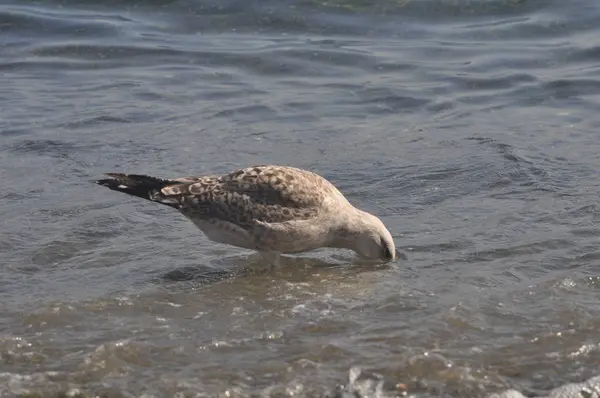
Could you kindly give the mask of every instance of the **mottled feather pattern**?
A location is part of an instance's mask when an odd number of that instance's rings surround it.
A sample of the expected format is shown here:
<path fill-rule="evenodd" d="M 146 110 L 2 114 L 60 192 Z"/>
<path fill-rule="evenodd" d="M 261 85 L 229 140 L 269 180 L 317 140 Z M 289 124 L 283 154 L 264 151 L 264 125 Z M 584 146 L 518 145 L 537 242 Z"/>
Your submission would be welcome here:
<path fill-rule="evenodd" d="M 188 177 L 174 180 L 178 184 L 165 186 L 160 192 L 165 198 L 176 199 L 180 204 L 181 211 L 188 216 L 232 220 L 244 227 L 255 221 L 270 222 L 280 222 L 307 219 L 317 216 L 326 192 L 338 192 L 335 187 L 318 175 L 303 170 L 273 166 L 256 166 L 235 171 L 220 177 Z M 313 188 L 322 188 L 322 192 Z"/>
<path fill-rule="evenodd" d="M 324 178 L 309 171 L 286 166 L 260 165 L 237 170 L 221 176 L 206 176 L 163 179 L 139 175 L 111 173 L 112 179 L 97 182 L 112 189 L 177 208 L 213 241 L 261 251 L 288 253 L 302 252 L 325 246 L 350 248 L 364 252 L 368 257 L 387 258 L 382 246 L 395 250 L 391 236 L 381 221 L 374 216 L 354 208 L 337 188 Z"/>

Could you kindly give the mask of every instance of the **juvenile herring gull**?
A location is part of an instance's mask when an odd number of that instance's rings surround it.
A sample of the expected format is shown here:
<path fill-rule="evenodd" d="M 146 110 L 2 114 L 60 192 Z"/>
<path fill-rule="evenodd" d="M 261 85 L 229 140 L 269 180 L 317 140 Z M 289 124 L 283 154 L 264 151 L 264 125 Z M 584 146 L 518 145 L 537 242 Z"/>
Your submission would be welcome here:
<path fill-rule="evenodd" d="M 312 172 L 293 167 L 272 165 L 260 165 L 242 169 L 220 176 L 205 176 L 164 179 L 144 175 L 113 173 L 106 173 L 110 178 L 96 181 L 112 190 L 122 192 L 175 208 L 191 221 L 212 241 L 258 251 L 273 264 L 278 265 L 281 253 L 300 253 L 324 247 L 351 249 L 364 259 L 391 261 L 396 258 L 395 244 L 390 233 L 378 217 L 354 207 L 337 188 L 324 178 Z"/>

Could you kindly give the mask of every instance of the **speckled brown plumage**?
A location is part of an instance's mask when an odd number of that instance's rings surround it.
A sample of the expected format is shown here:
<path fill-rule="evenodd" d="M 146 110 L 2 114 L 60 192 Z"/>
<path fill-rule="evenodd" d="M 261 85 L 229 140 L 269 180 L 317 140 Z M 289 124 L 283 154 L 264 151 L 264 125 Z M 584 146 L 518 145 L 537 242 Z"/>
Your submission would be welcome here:
<path fill-rule="evenodd" d="M 199 217 L 203 215 L 215 215 L 219 218 L 231 219 L 246 224 L 252 220 L 271 222 L 280 222 L 314 217 L 321 211 L 325 196 L 340 192 L 331 183 L 316 174 L 295 168 L 278 166 L 256 166 L 239 170 L 220 177 L 189 177 L 177 179 L 178 184 L 164 187 L 158 197 L 177 198 L 183 212 L 190 211 Z"/>
<path fill-rule="evenodd" d="M 177 208 L 207 235 L 211 240 L 255 250 L 288 253 L 301 252 L 324 246 L 346 247 L 346 241 L 352 240 L 357 232 L 354 227 L 359 220 L 358 215 L 367 214 L 353 207 L 334 185 L 322 177 L 312 172 L 288 166 L 260 165 L 237 170 L 221 176 L 206 176 L 165 179 L 139 175 L 112 173 L 106 175 L 112 178 L 98 181 L 109 188 Z"/>

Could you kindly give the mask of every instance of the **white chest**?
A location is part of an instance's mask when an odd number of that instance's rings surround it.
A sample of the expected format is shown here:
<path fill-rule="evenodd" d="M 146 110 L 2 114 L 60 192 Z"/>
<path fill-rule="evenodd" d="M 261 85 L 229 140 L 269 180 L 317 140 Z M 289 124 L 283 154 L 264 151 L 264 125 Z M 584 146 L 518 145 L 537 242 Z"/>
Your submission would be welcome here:
<path fill-rule="evenodd" d="M 232 223 L 227 222 L 215 219 L 203 220 L 195 220 L 191 220 L 211 241 L 240 247 L 248 249 L 256 249 L 255 245 L 252 238 L 249 233 L 240 227 Z"/>

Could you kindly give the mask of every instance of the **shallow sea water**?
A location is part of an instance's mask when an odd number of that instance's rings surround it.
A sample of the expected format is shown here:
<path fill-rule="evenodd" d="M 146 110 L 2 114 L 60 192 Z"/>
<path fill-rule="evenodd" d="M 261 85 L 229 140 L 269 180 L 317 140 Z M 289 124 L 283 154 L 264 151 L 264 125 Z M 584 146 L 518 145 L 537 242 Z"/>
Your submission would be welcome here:
<path fill-rule="evenodd" d="M 197 396 L 351 396 L 480 397 L 513 388 L 528 396 L 548 395 L 553 388 L 597 376 L 600 362 L 600 261 L 599 194 L 600 4 L 592 0 L 484 0 L 176 1 L 4 1 L 0 6 L 0 176 L 3 183 L 0 205 L 0 396 L 192 397 Z M 359 264 L 347 250 L 324 250 L 286 258 L 278 271 L 259 270 L 262 260 L 256 254 L 210 242 L 188 221 L 171 209 L 121 195 L 90 183 L 107 171 L 137 172 L 165 177 L 226 172 L 249 164 L 288 164 L 316 171 L 334 182 L 352 203 L 383 218 L 404 258 L 382 266 Z"/>

